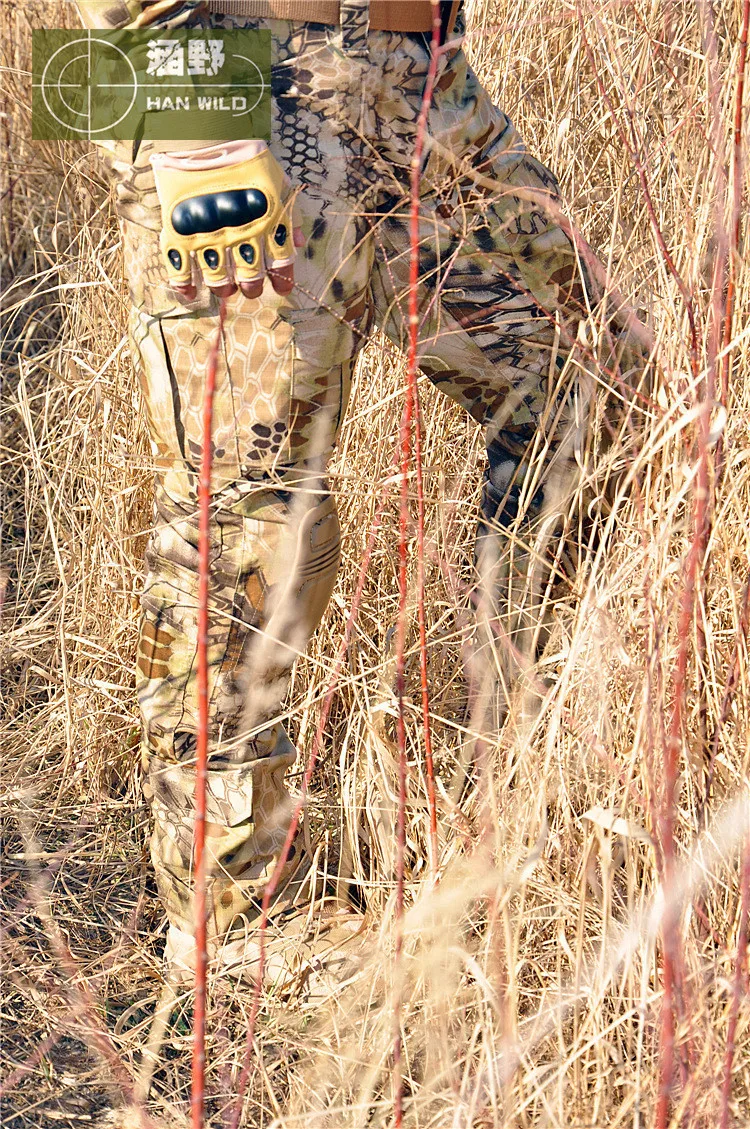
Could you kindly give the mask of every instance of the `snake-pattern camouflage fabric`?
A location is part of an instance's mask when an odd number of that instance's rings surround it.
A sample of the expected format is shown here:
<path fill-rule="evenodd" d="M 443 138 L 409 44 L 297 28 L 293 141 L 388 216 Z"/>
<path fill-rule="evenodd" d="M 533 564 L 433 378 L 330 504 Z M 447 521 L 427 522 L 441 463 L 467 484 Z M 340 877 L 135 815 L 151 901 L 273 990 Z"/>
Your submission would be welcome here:
<path fill-rule="evenodd" d="M 272 152 L 301 194 L 298 203 L 306 243 L 297 258 L 294 293 L 282 298 L 267 285 L 259 301 L 236 294 L 228 301 L 215 406 L 210 673 L 213 751 L 209 778 L 212 932 L 221 936 L 240 915 L 251 913 L 275 863 L 290 817 L 284 774 L 296 753 L 278 717 L 292 664 L 321 618 L 334 582 L 339 554 L 339 525 L 322 476 L 346 410 L 353 363 L 371 325 L 378 324 L 398 346 L 406 340 L 409 172 L 430 53 L 425 37 L 268 20 L 267 24 L 214 14 L 205 20 L 217 27 L 270 26 L 274 43 Z M 484 522 L 501 526 L 506 502 L 516 511 L 527 449 L 542 434 L 551 457 L 560 448 L 579 362 L 573 358 L 579 324 L 599 295 L 561 223 L 555 177 L 529 154 L 506 114 L 494 106 L 457 46 L 443 55 L 428 120 L 422 185 L 420 318 L 421 370 L 486 429 L 490 460 L 483 501 Z M 148 416 L 157 480 L 156 523 L 148 548 L 137 688 L 143 716 L 143 757 L 154 820 L 152 858 L 169 918 L 178 927 L 191 930 L 191 854 L 196 720 L 197 473 L 201 455 L 201 406 L 207 358 L 217 325 L 217 301 L 204 286 L 187 305 L 168 287 L 159 247 L 160 214 L 150 162 L 154 144 L 120 145 L 111 163 L 132 301 L 132 344 Z M 608 364 L 614 369 L 629 347 L 612 321 Z M 530 508 L 539 509 L 544 492 L 536 490 Z"/>

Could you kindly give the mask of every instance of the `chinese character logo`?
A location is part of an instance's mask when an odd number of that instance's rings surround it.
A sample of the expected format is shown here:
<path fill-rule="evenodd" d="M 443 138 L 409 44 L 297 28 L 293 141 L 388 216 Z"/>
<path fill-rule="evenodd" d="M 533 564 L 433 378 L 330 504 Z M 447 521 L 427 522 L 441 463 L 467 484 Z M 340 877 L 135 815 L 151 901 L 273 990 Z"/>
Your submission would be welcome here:
<path fill-rule="evenodd" d="M 225 61 L 223 40 L 217 39 L 194 39 L 185 44 L 175 39 L 160 39 L 149 43 L 147 51 L 147 74 L 157 77 L 172 77 L 197 76 L 212 77 L 217 76 Z M 187 67 L 186 64 L 186 51 L 187 46 Z"/>

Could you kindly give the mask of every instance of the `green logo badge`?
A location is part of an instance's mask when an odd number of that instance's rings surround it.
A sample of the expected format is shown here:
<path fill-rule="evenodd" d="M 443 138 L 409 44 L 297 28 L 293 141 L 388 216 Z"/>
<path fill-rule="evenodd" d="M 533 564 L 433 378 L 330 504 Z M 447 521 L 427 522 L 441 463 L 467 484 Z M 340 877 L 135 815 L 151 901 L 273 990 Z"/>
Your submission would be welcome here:
<path fill-rule="evenodd" d="M 270 80 L 271 64 L 271 31 L 183 29 L 168 30 L 104 31 L 34 30 L 33 35 L 32 137 L 37 140 L 198 140 L 215 141 L 251 139 L 270 140 L 271 114 Z"/>

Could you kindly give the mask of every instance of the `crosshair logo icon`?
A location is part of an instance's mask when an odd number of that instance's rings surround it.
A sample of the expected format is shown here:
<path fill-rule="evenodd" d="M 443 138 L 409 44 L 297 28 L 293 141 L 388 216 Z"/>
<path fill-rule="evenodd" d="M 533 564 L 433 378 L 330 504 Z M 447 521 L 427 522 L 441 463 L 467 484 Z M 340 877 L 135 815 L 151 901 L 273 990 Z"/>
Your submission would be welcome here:
<path fill-rule="evenodd" d="M 178 29 L 102 31 L 73 31 L 65 29 L 34 29 L 32 44 L 32 137 L 36 140 L 89 139 L 101 142 L 128 140 L 231 140 L 249 138 L 270 141 L 271 117 L 271 37 L 266 29 Z"/>
<path fill-rule="evenodd" d="M 112 133 L 127 116 L 135 104 L 138 92 L 138 77 L 129 56 L 113 43 L 87 34 L 65 43 L 54 52 L 45 65 L 39 85 L 44 103 L 51 117 L 65 129 L 89 138 Z M 120 81 L 97 81 L 97 75 L 104 79 L 107 74 Z M 92 107 L 93 103 L 97 125 L 92 125 Z M 103 106 L 107 108 L 102 121 Z"/>
<path fill-rule="evenodd" d="M 270 85 L 267 86 L 262 73 L 254 60 L 246 56 L 235 53 L 232 57 L 238 61 L 254 71 L 257 76 L 258 82 L 248 81 L 243 84 L 243 89 L 256 90 L 257 93 L 253 101 L 246 99 L 246 106 L 234 113 L 235 117 L 252 113 L 261 102 L 264 97 L 270 93 Z"/>

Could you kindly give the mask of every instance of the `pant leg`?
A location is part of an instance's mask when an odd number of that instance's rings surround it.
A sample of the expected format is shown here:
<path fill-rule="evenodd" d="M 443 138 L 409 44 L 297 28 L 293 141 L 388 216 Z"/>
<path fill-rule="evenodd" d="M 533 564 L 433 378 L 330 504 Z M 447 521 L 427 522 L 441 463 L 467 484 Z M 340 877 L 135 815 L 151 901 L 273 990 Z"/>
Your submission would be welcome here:
<path fill-rule="evenodd" d="M 512 123 L 492 102 L 459 49 L 443 65 L 428 118 L 421 195 L 419 268 L 420 368 L 486 428 L 489 442 L 518 459 L 542 426 L 559 373 L 574 350 L 581 364 L 587 364 L 585 350 L 576 347 L 579 324 L 597 309 L 600 326 L 597 363 L 613 382 L 629 379 L 644 366 L 638 326 L 614 294 L 601 311 L 602 289 L 595 260 L 586 245 L 574 246 L 563 217 L 555 176 L 530 154 Z M 376 261 L 373 276 L 376 319 L 398 344 L 406 342 L 409 257 L 409 160 L 430 52 L 416 37 L 401 37 L 400 52 L 410 64 L 411 86 L 404 85 L 396 103 L 383 109 L 397 119 L 398 134 L 384 149 L 402 189 L 383 199 L 374 227 Z"/>
<path fill-rule="evenodd" d="M 348 400 L 351 371 L 368 315 L 366 295 L 371 256 L 359 210 L 346 197 L 346 184 L 359 185 L 339 123 L 352 115 L 330 116 L 335 128 L 325 130 L 332 101 L 330 76 L 315 76 L 309 100 L 291 115 L 281 92 L 275 101 L 272 151 L 293 180 L 307 179 L 299 205 L 306 243 L 296 264 L 297 287 L 289 298 L 278 297 L 268 284 L 257 302 L 237 294 L 229 300 L 219 358 L 215 407 L 211 537 L 210 650 L 211 735 L 207 837 L 212 931 L 219 935 L 260 896 L 288 827 L 289 804 L 283 776 L 296 753 L 278 717 L 294 659 L 304 649 L 326 605 L 334 581 L 338 556 L 338 523 L 322 477 Z M 196 731 L 197 561 L 197 491 L 201 449 L 201 409 L 208 352 L 217 331 L 217 303 L 204 288 L 185 306 L 168 287 L 158 246 L 160 215 L 149 160 L 153 145 L 144 142 L 135 154 L 119 145 L 112 168 L 132 305 L 132 349 L 148 420 L 157 485 L 155 528 L 149 544 L 138 665 L 138 692 L 143 717 L 145 788 L 153 813 L 152 861 L 170 921 L 181 930 L 192 932 L 191 862 Z M 342 92 L 348 80 L 321 29 L 273 21 L 274 48 L 282 79 L 292 83 L 304 65 L 307 84 L 316 68 L 339 67 Z"/>
<path fill-rule="evenodd" d="M 304 649 L 325 608 L 334 583 L 339 557 L 339 529 L 333 502 L 321 483 L 309 482 L 292 492 L 256 490 L 237 502 L 231 490 L 213 498 L 217 516 L 212 528 L 208 651 L 211 749 L 208 774 L 206 834 L 212 931 L 223 935 L 234 917 L 257 904 L 286 836 L 291 807 L 283 776 L 297 754 L 278 716 L 294 660 Z M 157 497 L 157 525 L 149 543 L 137 672 L 138 695 L 143 719 L 143 760 L 154 825 L 151 849 L 160 894 L 171 922 L 189 933 L 192 929 L 191 865 L 197 719 L 196 664 L 198 520 L 193 508 L 177 505 L 160 490 Z M 281 885 L 301 860 L 292 850 Z"/>
<path fill-rule="evenodd" d="M 575 488 L 574 450 L 584 425 L 581 384 L 591 374 L 585 393 L 591 397 L 597 372 L 604 372 L 619 393 L 641 377 L 645 361 L 636 323 L 613 295 L 604 302 L 601 278 L 588 248 L 574 243 L 561 211 L 557 182 L 551 172 L 529 154 L 511 122 L 491 101 L 459 50 L 443 61 L 428 117 L 421 188 L 419 267 L 420 367 L 438 388 L 463 406 L 485 430 L 489 462 L 484 477 L 477 547 L 489 585 L 506 611 L 503 625 L 516 647 L 527 650 L 538 624 L 544 538 L 551 528 L 544 516 Z M 400 44 L 389 44 L 390 65 L 410 75 L 385 111 L 394 124 L 384 151 L 402 188 L 384 197 L 373 227 L 377 258 L 372 282 L 377 320 L 401 347 L 406 340 L 409 260 L 409 161 L 429 58 L 426 43 L 404 36 Z M 596 353 L 580 340 L 579 327 L 593 313 L 598 320 Z"/>

